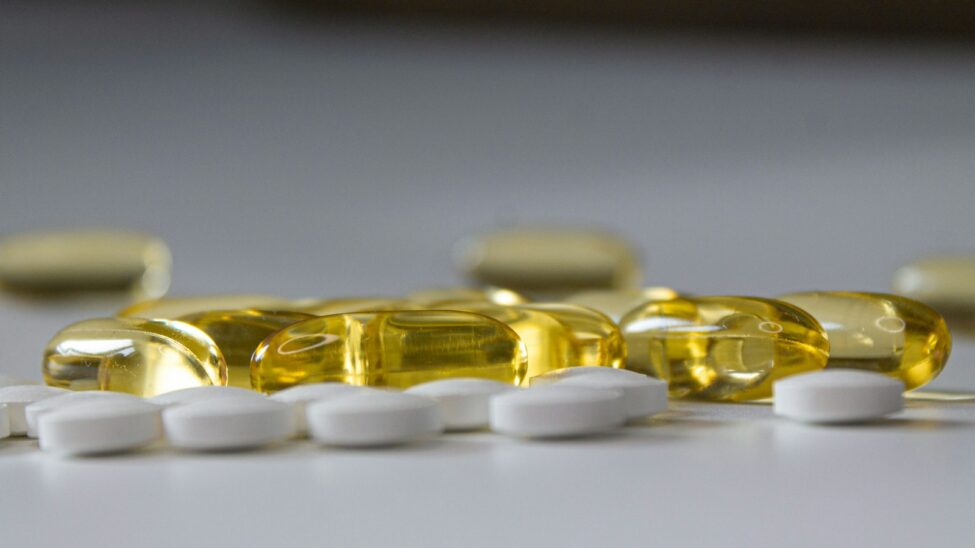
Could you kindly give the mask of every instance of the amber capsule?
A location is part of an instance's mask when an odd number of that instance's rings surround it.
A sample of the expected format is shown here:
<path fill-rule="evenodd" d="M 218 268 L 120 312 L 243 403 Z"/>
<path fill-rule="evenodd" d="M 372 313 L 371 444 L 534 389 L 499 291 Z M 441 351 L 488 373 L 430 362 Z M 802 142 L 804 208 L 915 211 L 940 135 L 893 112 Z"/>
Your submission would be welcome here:
<path fill-rule="evenodd" d="M 481 289 L 457 287 L 455 288 L 439 288 L 417 291 L 407 295 L 406 300 L 413 304 L 425 308 L 445 307 L 452 304 L 472 302 L 483 302 L 506 306 L 528 302 L 527 298 L 514 291 L 498 287 L 486 287 Z"/>
<path fill-rule="evenodd" d="M 429 381 L 453 377 L 476 377 L 518 384 L 524 375 L 527 363 L 524 345 L 515 332 L 502 323 L 482 315 L 464 312 L 415 310 L 411 311 L 365 312 L 317 317 L 294 324 L 265 339 L 254 354 L 251 365 L 252 385 L 262 392 L 274 392 L 297 384 L 323 382 L 343 382 L 349 384 L 403 388 Z"/>
<path fill-rule="evenodd" d="M 485 303 L 458 303 L 451 308 L 485 315 L 508 325 L 516 332 L 524 343 L 528 354 L 528 369 L 523 384 L 527 385 L 531 378 L 561 368 L 575 366 L 599 366 L 622 367 L 626 353 L 620 329 L 607 317 L 595 310 L 570 304 L 556 303 L 543 303 L 502 306 Z"/>
<path fill-rule="evenodd" d="M 207 334 L 217 345 L 226 360 L 228 369 L 228 385 L 251 389 L 250 366 L 252 355 L 262 341 L 273 333 L 289 325 L 315 317 L 310 314 L 286 311 L 249 310 L 211 311 L 182 316 L 177 319 L 195 326 Z"/>
<path fill-rule="evenodd" d="M 813 317 L 793 305 L 767 298 L 722 297 L 689 297 L 650 303 L 627 314 L 620 324 L 627 346 L 628 355 L 626 368 L 668 381 L 672 397 L 688 397 L 724 401 L 743 401 L 769 397 L 774 380 L 790 375 L 824 368 L 830 348 L 825 332 Z"/>
<path fill-rule="evenodd" d="M 924 385 L 938 375 L 947 361 L 951 346 L 951 338 L 944 319 L 932 308 L 919 302 L 890 294 L 824 291 L 787 294 L 779 298 L 807 311 L 820 322 L 826 331 L 830 342 L 830 353 L 827 367 L 861 369 L 883 373 L 902 381 L 908 390 Z"/>
<path fill-rule="evenodd" d="M 228 294 L 224 295 L 201 295 L 185 297 L 148 300 L 136 303 L 117 312 L 115 316 L 154 319 L 173 319 L 190 314 L 214 310 L 260 309 L 269 310 L 292 310 L 293 303 L 285 299 L 267 295 L 253 294 Z"/>
<path fill-rule="evenodd" d="M 76 390 L 107 390 L 124 392 L 147 397 L 187 387 L 214 385 L 225 385 L 227 381 L 227 366 L 217 346 L 204 332 L 193 326 L 179 321 L 137 319 L 133 318 L 108 318 L 81 321 L 65 328 L 55 335 L 45 349 L 42 368 L 47 385 Z"/>
<path fill-rule="evenodd" d="M 642 289 L 604 290 L 593 290 L 576 293 L 564 298 L 563 302 L 592 308 L 601 312 L 617 323 L 628 312 L 651 301 L 664 301 L 678 298 L 680 294 L 668 287 L 656 286 Z"/>
<path fill-rule="evenodd" d="M 354 297 L 352 298 L 326 299 L 309 299 L 293 303 L 292 309 L 301 312 L 317 316 L 368 311 L 402 310 L 410 308 L 409 303 L 402 299 L 387 297 Z"/>
<path fill-rule="evenodd" d="M 953 334 L 975 334 L 975 256 L 945 256 L 941 257 L 931 257 L 908 264 L 897 270 L 892 281 L 892 288 L 895 293 L 928 304 L 944 316 Z"/>

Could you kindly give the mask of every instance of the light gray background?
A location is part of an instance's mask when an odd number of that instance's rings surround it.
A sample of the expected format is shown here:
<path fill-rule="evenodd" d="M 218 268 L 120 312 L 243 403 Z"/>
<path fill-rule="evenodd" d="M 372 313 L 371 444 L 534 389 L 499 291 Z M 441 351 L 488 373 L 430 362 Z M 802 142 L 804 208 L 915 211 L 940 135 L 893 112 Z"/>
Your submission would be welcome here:
<path fill-rule="evenodd" d="M 896 266 L 929 253 L 975 251 L 975 48 L 955 44 L 680 35 L 600 29 L 336 20 L 302 21 L 271 10 L 220 4 L 35 3 L 21 0 L 0 4 L 0 234 L 53 226 L 114 225 L 143 229 L 166 238 L 175 253 L 173 293 L 260 291 L 295 297 L 389 294 L 461 281 L 451 266 L 451 246 L 461 236 L 515 223 L 577 223 L 616 229 L 644 251 L 648 282 L 700 293 L 772 294 L 808 288 L 886 289 Z M 272 453 L 214 456 L 146 455 L 105 460 L 59 461 L 38 453 L 28 441 L 0 442 L 0 543 L 5 547 L 70 542 L 77 546 L 280 545 L 747 545 L 962 545 L 975 534 L 975 405 L 916 404 L 900 421 L 858 428 L 810 428 L 774 421 L 766 407 L 679 404 L 669 420 L 613 438 L 562 444 L 527 444 L 476 434 L 397 452 L 336 452 L 300 445 Z M 4 296 L 0 302 L 0 371 L 37 377 L 41 348 L 54 331 L 76 319 L 109 313 L 122 303 L 101 300 L 37 305 Z M 975 345 L 960 340 L 939 388 L 975 389 Z"/>

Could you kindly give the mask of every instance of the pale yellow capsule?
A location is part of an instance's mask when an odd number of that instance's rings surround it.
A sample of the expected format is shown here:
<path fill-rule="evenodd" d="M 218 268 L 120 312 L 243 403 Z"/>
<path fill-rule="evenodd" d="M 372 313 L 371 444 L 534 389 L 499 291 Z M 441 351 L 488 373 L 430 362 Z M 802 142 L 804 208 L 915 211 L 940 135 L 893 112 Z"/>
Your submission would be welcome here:
<path fill-rule="evenodd" d="M 901 380 L 908 390 L 924 385 L 938 375 L 946 364 L 951 349 L 951 338 L 944 319 L 933 309 L 925 304 L 895 295 L 872 293 L 822 291 L 787 294 L 779 298 L 805 310 L 818 320 L 826 331 L 830 342 L 830 355 L 827 367 L 862 369 L 882 373 Z"/>
<path fill-rule="evenodd" d="M 628 312 L 651 301 L 664 301 L 678 298 L 680 294 L 668 287 L 656 286 L 642 289 L 610 290 L 593 290 L 576 293 L 564 298 L 563 302 L 589 307 L 604 313 L 616 323 Z"/>
<path fill-rule="evenodd" d="M 301 312 L 318 316 L 367 311 L 410 309 L 409 303 L 402 299 L 386 297 L 354 297 L 352 298 L 326 299 L 309 299 L 293 303 L 292 309 Z"/>
<path fill-rule="evenodd" d="M 108 290 L 130 291 L 139 296 L 158 297 L 166 293 L 170 284 L 171 255 L 165 243 L 156 237 L 134 231 L 102 229 L 40 231 L 7 236 L 0 240 L 0 285 L 7 289 L 33 293 L 51 293 Z"/>
<path fill-rule="evenodd" d="M 445 307 L 451 304 L 473 302 L 483 302 L 506 306 L 528 302 L 527 298 L 512 290 L 497 287 L 473 288 L 455 287 L 457 288 L 437 288 L 418 291 L 408 294 L 405 299 L 411 304 L 426 308 Z"/>
<path fill-rule="evenodd" d="M 943 256 L 924 259 L 906 265 L 897 270 L 892 281 L 892 288 L 895 293 L 928 304 L 940 312 L 946 319 L 953 332 L 969 334 L 975 333 L 975 256 Z"/>
<path fill-rule="evenodd" d="M 196 386 L 225 385 L 227 381 L 227 366 L 216 344 L 202 331 L 191 325 L 176 321 L 129 318 L 108 318 L 82 321 L 68 326 L 53 337 L 45 349 L 42 369 L 46 383 L 52 386 L 76 390 L 111 390 L 149 397 L 174 390 Z"/>
<path fill-rule="evenodd" d="M 225 295 L 202 295 L 186 297 L 158 299 L 139 302 L 117 312 L 115 316 L 124 317 L 133 317 L 151 319 L 173 319 L 190 314 L 215 310 L 261 309 L 266 310 L 291 310 L 293 305 L 291 301 L 268 295 L 252 294 L 229 294 Z"/>
<path fill-rule="evenodd" d="M 617 236 L 607 232 L 574 228 L 563 229 L 549 228 L 521 228 L 498 231 L 469 239 L 460 245 L 457 256 L 460 269 L 473 280 L 479 283 L 504 287 L 527 294 L 553 294 L 592 289 L 622 289 L 638 287 L 642 277 L 640 263 L 636 254 L 629 244 Z"/>

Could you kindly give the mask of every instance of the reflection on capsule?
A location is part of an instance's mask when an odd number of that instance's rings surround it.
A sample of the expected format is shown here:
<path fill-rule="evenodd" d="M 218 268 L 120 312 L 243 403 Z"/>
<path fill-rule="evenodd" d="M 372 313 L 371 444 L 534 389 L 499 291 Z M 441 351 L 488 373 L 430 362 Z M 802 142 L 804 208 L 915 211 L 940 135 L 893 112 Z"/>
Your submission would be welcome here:
<path fill-rule="evenodd" d="M 386 297 L 353 297 L 351 298 L 325 299 L 310 299 L 294 302 L 292 306 L 293 310 L 316 316 L 367 311 L 399 310 L 410 309 L 409 303 L 402 299 Z"/>
<path fill-rule="evenodd" d="M 486 287 L 481 289 L 458 287 L 454 288 L 438 288 L 416 291 L 407 295 L 406 300 L 413 304 L 423 308 L 429 308 L 444 307 L 451 304 L 471 302 L 482 302 L 503 305 L 511 305 L 529 302 L 527 298 L 512 290 L 496 287 Z"/>
<path fill-rule="evenodd" d="M 117 312 L 115 316 L 154 319 L 173 319 L 186 315 L 215 310 L 261 309 L 266 310 L 292 310 L 292 302 L 274 296 L 255 294 L 222 294 L 220 295 L 201 295 L 185 297 L 148 300 L 136 303 Z"/>
<path fill-rule="evenodd" d="M 592 308 L 601 312 L 606 315 L 615 322 L 619 322 L 622 317 L 628 312 L 651 301 L 664 301 L 678 298 L 680 294 L 668 287 L 657 286 L 641 289 L 611 290 L 593 290 L 576 293 L 564 298 L 563 302 Z"/>

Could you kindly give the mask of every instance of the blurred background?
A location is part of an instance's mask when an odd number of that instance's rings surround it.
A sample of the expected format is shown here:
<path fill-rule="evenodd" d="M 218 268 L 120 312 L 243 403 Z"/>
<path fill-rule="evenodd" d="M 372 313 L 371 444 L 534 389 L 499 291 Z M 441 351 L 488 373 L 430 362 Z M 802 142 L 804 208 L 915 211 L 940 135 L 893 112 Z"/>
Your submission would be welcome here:
<path fill-rule="evenodd" d="M 118 225 L 162 236 L 174 251 L 172 293 L 263 292 L 292 297 L 399 294 L 418 288 L 462 283 L 451 258 L 460 237 L 517 224 L 569 224 L 613 229 L 642 249 L 647 285 L 669 285 L 688 292 L 769 295 L 804 289 L 887 290 L 895 267 L 931 253 L 975 253 L 975 9 L 969 2 L 648 2 L 643 4 L 568 2 L 231 2 L 37 2 L 17 0 L 0 2 L 0 234 L 59 227 Z M 94 302 L 87 306 L 30 303 L 5 295 L 0 298 L 0 356 L 11 371 L 36 376 L 44 342 L 70 321 L 114 311 L 117 303 Z"/>

